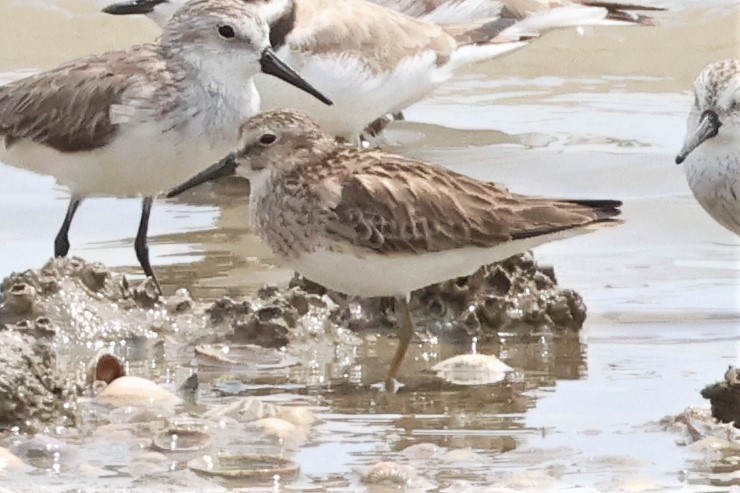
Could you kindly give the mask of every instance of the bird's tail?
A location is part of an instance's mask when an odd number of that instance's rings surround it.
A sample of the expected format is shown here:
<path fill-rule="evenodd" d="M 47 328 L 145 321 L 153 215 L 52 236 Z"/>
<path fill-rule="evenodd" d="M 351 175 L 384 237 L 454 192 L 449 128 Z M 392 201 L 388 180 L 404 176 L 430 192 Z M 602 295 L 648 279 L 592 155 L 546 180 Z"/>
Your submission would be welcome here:
<path fill-rule="evenodd" d="M 665 8 L 648 6 L 636 4 L 621 4 L 617 2 L 608 2 L 584 0 L 580 2 L 585 6 L 603 8 L 607 10 L 607 14 L 604 20 L 605 25 L 612 23 L 617 25 L 630 24 L 652 26 L 657 24 L 656 20 L 648 15 L 640 14 L 636 12 L 654 12 L 667 10 Z"/>
<path fill-rule="evenodd" d="M 508 17 L 502 17 L 477 23 L 451 24 L 442 25 L 444 29 L 457 40 L 459 48 L 453 53 L 452 65 L 455 69 L 467 65 L 487 60 L 527 45 L 529 41 L 550 30 L 590 25 L 615 25 L 633 24 L 650 25 L 655 23 L 652 18 L 632 13 L 631 10 L 647 10 L 651 8 L 635 5 L 624 5 L 608 2 L 583 0 L 583 3 L 574 3 L 549 9 L 536 11 L 518 20 Z"/>
<path fill-rule="evenodd" d="M 576 200 L 562 200 L 565 202 L 589 208 L 596 214 L 596 221 L 605 221 L 620 215 L 621 213 L 622 202 L 617 200 L 599 200 L 580 199 Z"/>

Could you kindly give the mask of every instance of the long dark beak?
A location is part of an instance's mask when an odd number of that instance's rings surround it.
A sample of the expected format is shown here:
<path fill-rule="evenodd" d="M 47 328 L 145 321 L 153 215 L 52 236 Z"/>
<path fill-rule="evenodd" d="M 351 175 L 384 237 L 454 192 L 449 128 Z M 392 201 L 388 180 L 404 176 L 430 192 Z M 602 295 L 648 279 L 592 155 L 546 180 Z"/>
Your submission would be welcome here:
<path fill-rule="evenodd" d="M 183 183 L 170 190 L 166 195 L 167 198 L 172 198 L 190 189 L 199 185 L 222 177 L 234 175 L 236 170 L 237 165 L 233 152 L 217 163 L 209 167 Z"/>
<path fill-rule="evenodd" d="M 260 61 L 262 72 L 276 77 L 310 94 L 322 102 L 327 105 L 333 105 L 332 101 L 327 98 L 319 92 L 288 65 L 277 57 L 273 50 L 269 47 L 264 49 L 261 56 Z"/>
<path fill-rule="evenodd" d="M 675 164 L 680 164 L 684 162 L 688 155 L 704 142 L 714 137 L 718 134 L 719 129 L 722 125 L 717 114 L 711 110 L 707 110 L 702 115 L 698 127 L 694 133 L 688 136 L 683 147 L 675 159 Z"/>
<path fill-rule="evenodd" d="M 105 7 L 102 11 L 107 14 L 118 15 L 145 14 L 152 12 L 155 6 L 169 0 L 131 0 L 131 1 L 112 4 Z"/>

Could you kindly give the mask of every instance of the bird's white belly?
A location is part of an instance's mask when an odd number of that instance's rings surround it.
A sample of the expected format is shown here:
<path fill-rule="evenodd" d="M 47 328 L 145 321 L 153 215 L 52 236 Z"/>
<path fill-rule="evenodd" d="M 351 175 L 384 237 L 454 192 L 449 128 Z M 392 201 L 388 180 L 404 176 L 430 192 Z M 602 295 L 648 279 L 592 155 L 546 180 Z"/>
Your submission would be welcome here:
<path fill-rule="evenodd" d="M 177 140 L 163 136 L 158 140 L 144 142 L 132 136 L 123 136 L 103 148 L 85 152 L 63 153 L 51 148 L 28 141 L 17 142 L 9 151 L 0 148 L 0 161 L 15 166 L 54 177 L 59 184 L 65 186 L 74 194 L 84 197 L 106 195 L 123 197 L 152 196 L 169 189 L 186 180 L 232 151 L 236 145 L 236 139 L 220 139 L 210 143 L 195 139 Z"/>
<path fill-rule="evenodd" d="M 697 200 L 707 213 L 720 224 L 736 234 L 740 235 L 740 147 L 735 148 L 727 143 L 707 141 L 688 156 L 684 165 L 687 180 L 692 191 Z"/>
<path fill-rule="evenodd" d="M 405 296 L 414 290 L 455 278 L 472 274 L 481 266 L 506 259 L 548 241 L 559 239 L 577 234 L 579 230 L 570 231 L 521 240 L 511 241 L 496 247 L 488 248 L 469 247 L 440 252 L 411 255 L 392 255 L 366 254 L 363 258 L 347 253 L 340 253 L 323 249 L 303 255 L 289 263 L 292 268 L 305 277 L 330 289 L 351 295 L 366 297 L 391 296 Z"/>
<path fill-rule="evenodd" d="M 154 196 L 183 182 L 233 151 L 237 147 L 239 125 L 259 109 L 259 98 L 253 82 L 239 82 L 240 87 L 219 98 L 204 99 L 200 94 L 185 99 L 187 107 L 160 118 L 153 118 L 147 110 L 119 118 L 117 131 L 110 142 L 94 150 L 66 153 L 26 140 L 15 141 L 7 150 L 0 140 L 0 162 L 54 177 L 59 184 L 69 188 L 70 192 L 81 197 L 96 196 L 116 196 L 121 197 Z"/>
<path fill-rule="evenodd" d="M 272 77 L 260 74 L 255 79 L 262 101 L 262 111 L 268 111 L 279 108 L 297 109 L 309 115 L 327 132 L 351 140 L 355 139 L 368 124 L 387 113 L 401 110 L 409 104 L 422 98 L 451 76 L 451 71 L 445 66 L 437 67 L 434 54 L 430 51 L 407 59 L 387 73 L 376 73 L 366 70 L 356 57 L 328 55 L 296 54 L 284 47 L 279 54 L 318 90 L 334 102 L 332 106 L 325 105 L 311 96 Z"/>

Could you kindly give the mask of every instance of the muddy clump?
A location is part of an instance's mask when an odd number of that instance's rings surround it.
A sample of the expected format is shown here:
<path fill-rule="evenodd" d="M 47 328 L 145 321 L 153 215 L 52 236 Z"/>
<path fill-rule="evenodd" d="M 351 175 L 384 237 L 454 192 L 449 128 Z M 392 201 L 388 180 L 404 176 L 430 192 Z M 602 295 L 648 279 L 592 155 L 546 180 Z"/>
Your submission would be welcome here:
<path fill-rule="evenodd" d="M 499 332 L 526 332 L 578 331 L 586 320 L 586 308 L 581 297 L 574 291 L 559 287 L 552 268 L 538 266 L 530 252 L 507 259 L 502 262 L 484 266 L 470 276 L 458 278 L 412 292 L 411 309 L 418 328 L 426 328 L 432 333 L 461 337 L 496 338 Z M 314 294 L 327 294 L 339 304 L 345 307 L 343 315 L 347 324 L 356 330 L 394 324 L 394 300 L 387 298 L 360 300 L 330 291 L 300 276 L 296 276 L 291 283 L 291 287 L 297 287 Z"/>
<path fill-rule="evenodd" d="M 15 325 L 7 325 L 0 329 L 0 396 L 0 427 L 17 427 L 22 431 L 35 432 L 50 424 L 70 426 L 77 422 L 76 411 L 76 385 L 62 374 L 58 368 L 55 352 L 52 345 L 56 332 L 52 327 L 48 319 L 40 318 L 33 322 L 25 322 Z"/>
<path fill-rule="evenodd" d="M 733 423 L 736 428 L 740 428 L 740 369 L 730 366 L 724 375 L 724 380 L 707 386 L 700 392 L 702 396 L 710 401 L 711 405 L 712 416 L 723 423 Z"/>
<path fill-rule="evenodd" d="M 0 285 L 0 323 L 15 323 L 40 317 L 46 317 L 65 340 L 72 344 L 114 341 L 131 338 L 152 338 L 163 332 L 174 332 L 184 327 L 185 317 L 192 306 L 192 302 L 186 292 L 179 291 L 170 297 L 161 297 L 149 279 L 132 288 L 124 275 L 116 273 L 99 263 L 89 263 L 75 257 L 52 259 L 39 270 L 30 270 L 9 276 Z"/>
<path fill-rule="evenodd" d="M 116 347 L 143 360 L 150 357 L 163 335 L 185 341 L 193 331 L 205 330 L 206 317 L 191 310 L 192 302 L 186 292 L 179 291 L 169 298 L 160 296 L 149 279 L 134 287 L 130 286 L 125 276 L 112 271 L 100 263 L 89 263 L 77 258 L 52 259 L 39 270 L 30 270 L 9 276 L 0 285 L 0 403 L 0 426 L 32 430 L 47 424 L 75 425 L 75 398 L 91 390 L 81 370 L 102 346 Z M 119 370 L 107 368 L 100 376 L 102 380 L 112 380 Z"/>
<path fill-rule="evenodd" d="M 226 297 L 217 300 L 206 310 L 213 325 L 226 325 L 232 327 L 232 332 L 225 337 L 230 343 L 241 344 L 253 344 L 268 348 L 281 348 L 298 339 L 311 338 L 327 338 L 343 321 L 339 308 L 328 296 L 307 292 L 298 287 L 283 289 L 273 286 L 265 286 L 258 291 L 255 296 L 244 298 L 237 301 Z"/>
<path fill-rule="evenodd" d="M 325 362 L 352 361 L 363 339 L 355 333 L 358 329 L 382 330 L 395 328 L 394 299 L 358 299 L 332 292 L 299 277 L 287 288 L 267 286 L 241 300 L 222 298 L 210 303 L 192 299 L 186 290 L 180 289 L 171 296 L 161 296 L 148 279 L 132 288 L 125 276 L 111 271 L 100 263 L 88 263 L 76 258 L 50 260 L 43 268 L 12 275 L 0 284 L 0 324 L 5 324 L 0 347 L 0 425 L 32 429 L 40 423 L 74 424 L 75 396 L 89 394 L 97 382 L 112 384 L 137 377 L 122 370 L 132 357 L 150 367 L 155 357 L 158 365 L 170 366 L 172 356 L 188 368 L 228 368 L 231 373 L 256 375 L 263 370 L 287 377 L 290 368 L 297 366 L 307 369 L 301 378 L 312 379 Z M 530 253 L 482 268 L 470 276 L 435 285 L 412 294 L 412 311 L 419 328 L 435 333 L 484 338 L 495 337 L 499 332 L 523 329 L 523 333 L 579 329 L 585 318 L 585 307 L 577 293 L 557 287 L 552 271 L 537 266 Z M 96 375 L 80 375 L 80 369 L 88 367 L 94 359 Z M 117 362 L 119 366 L 101 365 L 100 350 L 112 351 L 101 363 Z M 236 387 L 238 380 L 223 385 Z"/>

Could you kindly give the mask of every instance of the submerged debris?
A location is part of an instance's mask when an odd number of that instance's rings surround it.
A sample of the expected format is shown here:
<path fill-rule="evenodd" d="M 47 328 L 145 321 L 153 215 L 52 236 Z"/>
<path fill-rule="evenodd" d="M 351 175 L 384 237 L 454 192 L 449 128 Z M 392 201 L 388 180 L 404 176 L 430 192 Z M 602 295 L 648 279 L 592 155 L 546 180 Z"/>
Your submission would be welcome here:
<path fill-rule="evenodd" d="M 90 361 L 88 365 L 87 380 L 87 384 L 92 388 L 99 382 L 108 385 L 114 380 L 120 377 L 125 376 L 126 372 L 123 364 L 119 358 L 109 353 L 107 350 L 103 349 L 96 354 Z"/>
<path fill-rule="evenodd" d="M 259 455 L 207 455 L 189 460 L 187 464 L 190 469 L 200 474 L 208 476 L 217 476 L 225 478 L 260 479 L 273 479 L 277 476 L 284 477 L 296 474 L 299 469 L 298 464 L 291 460 L 275 456 Z"/>
<path fill-rule="evenodd" d="M 419 478 L 413 468 L 395 462 L 387 461 L 383 462 L 379 462 L 370 467 L 359 470 L 362 482 L 371 485 L 384 485 L 390 487 L 405 487 L 410 486 Z"/>
<path fill-rule="evenodd" d="M 183 427 L 179 428 L 170 428 L 159 434 L 152 440 L 152 448 L 165 452 L 192 452 L 206 449 L 211 445 L 212 439 L 211 434 L 205 431 Z"/>

